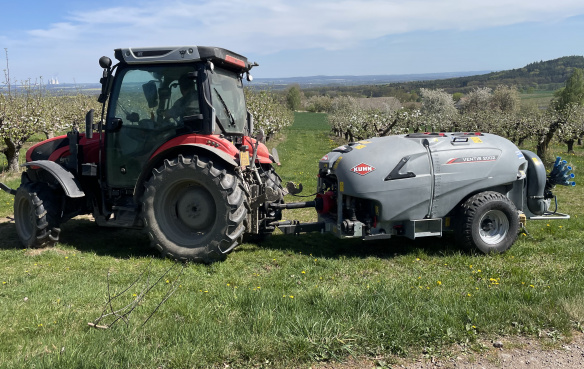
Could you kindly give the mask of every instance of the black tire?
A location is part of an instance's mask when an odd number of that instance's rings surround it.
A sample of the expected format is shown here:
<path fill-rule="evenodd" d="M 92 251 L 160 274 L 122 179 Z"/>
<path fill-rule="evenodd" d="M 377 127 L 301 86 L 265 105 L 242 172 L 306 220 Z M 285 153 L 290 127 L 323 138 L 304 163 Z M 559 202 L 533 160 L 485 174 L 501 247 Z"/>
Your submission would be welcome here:
<path fill-rule="evenodd" d="M 14 215 L 16 230 L 21 243 L 27 248 L 52 246 L 59 241 L 60 230 L 59 226 L 60 212 L 57 205 L 59 197 L 46 185 L 42 183 L 30 182 L 24 182 L 17 190 L 14 201 Z"/>
<path fill-rule="evenodd" d="M 513 244 L 517 237 L 519 229 L 519 217 L 518 212 L 515 206 L 508 197 L 500 193 L 491 191 L 487 191 L 475 195 L 464 202 L 461 206 L 459 220 L 459 228 L 456 234 L 457 240 L 462 247 L 471 249 L 476 248 L 486 254 L 493 253 L 502 253 L 508 250 Z"/>
<path fill-rule="evenodd" d="M 179 260 L 209 263 L 225 259 L 227 253 L 240 243 L 245 227 L 247 212 L 244 201 L 245 195 L 238 178 L 231 170 L 219 169 L 209 159 L 195 156 L 186 158 L 181 155 L 172 160 L 165 160 L 164 165 L 153 171 L 153 175 L 146 184 L 142 202 L 142 212 L 145 228 L 152 242 L 152 246 L 158 249 L 162 255 Z"/>
<path fill-rule="evenodd" d="M 270 164 L 262 166 L 262 172 L 260 175 L 266 186 L 269 187 L 280 195 L 280 202 L 283 202 L 283 189 L 281 185 L 282 181 L 278 174 L 277 174 L 272 166 Z"/>
<path fill-rule="evenodd" d="M 268 224 L 282 219 L 282 214 L 281 210 L 275 210 L 267 206 L 269 202 L 262 205 L 259 210 L 260 221 L 259 234 L 251 234 L 246 237 L 246 242 L 257 243 L 261 243 L 270 238 L 276 228 Z M 268 165 L 262 165 L 260 175 L 265 187 L 269 188 L 278 194 L 279 198 L 275 201 L 269 201 L 272 202 L 284 203 L 284 193 L 281 184 L 282 180 L 271 165 L 267 164 Z"/>

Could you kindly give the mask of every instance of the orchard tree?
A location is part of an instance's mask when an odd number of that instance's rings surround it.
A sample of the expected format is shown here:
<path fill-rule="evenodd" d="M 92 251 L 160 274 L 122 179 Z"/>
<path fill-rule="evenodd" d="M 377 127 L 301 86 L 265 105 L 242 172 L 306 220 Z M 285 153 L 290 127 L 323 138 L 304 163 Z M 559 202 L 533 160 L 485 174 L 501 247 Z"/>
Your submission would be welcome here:
<path fill-rule="evenodd" d="M 562 88 L 555 92 L 555 96 L 556 98 L 553 103 L 553 107 L 558 111 L 562 110 L 571 104 L 584 105 L 584 73 L 582 69 L 576 68 L 569 79 L 566 82 L 566 86 Z"/>
<path fill-rule="evenodd" d="M 521 104 L 521 100 L 517 88 L 514 86 L 499 85 L 494 91 L 490 99 L 490 104 L 491 108 L 497 111 L 508 113 L 512 113 L 517 112 L 520 108 Z"/>
<path fill-rule="evenodd" d="M 332 109 L 332 100 L 333 100 L 330 96 L 314 95 L 304 101 L 304 109 L 310 112 L 330 112 Z"/>
<path fill-rule="evenodd" d="M 491 93 L 492 89 L 487 87 L 477 87 L 467 94 L 465 98 L 461 100 L 460 104 L 462 112 L 472 112 L 488 110 L 490 109 L 491 97 Z"/>
<path fill-rule="evenodd" d="M 295 84 L 288 88 L 286 95 L 286 99 L 287 105 L 290 110 L 295 111 L 299 110 L 302 106 L 303 94 L 300 89 L 299 85 Z"/>
<path fill-rule="evenodd" d="M 263 130 L 267 138 L 293 123 L 293 113 L 277 100 L 271 90 L 265 90 L 256 92 L 251 89 L 247 88 L 244 91 L 248 110 L 252 115 L 254 119 L 255 133 L 259 132 L 260 129 Z"/>
<path fill-rule="evenodd" d="M 555 92 L 555 98 L 552 104 L 553 109 L 557 112 L 557 116 L 561 124 L 558 130 L 560 140 L 564 142 L 568 145 L 568 152 L 572 152 L 575 141 L 581 139 L 584 133 L 581 110 L 584 106 L 584 73 L 582 69 L 576 68 L 571 76 L 566 82 L 566 86 Z"/>
<path fill-rule="evenodd" d="M 430 129 L 432 131 L 445 131 L 450 130 L 454 121 L 456 121 L 458 117 L 458 112 L 454 104 L 454 100 L 450 94 L 441 89 L 433 90 L 422 88 L 421 87 L 420 92 L 422 99 L 421 113 L 427 124 L 426 130 Z"/>
<path fill-rule="evenodd" d="M 5 91 L 0 91 L 0 138 L 5 146 L 0 151 L 6 156 L 9 171 L 18 171 L 20 150 L 31 136 L 38 132 L 43 120 L 44 106 L 43 95 L 41 86 L 37 85 L 32 85 L 29 80 L 21 86 L 18 91 L 13 91 L 9 88 Z M 7 85 L 11 84 L 7 80 Z"/>

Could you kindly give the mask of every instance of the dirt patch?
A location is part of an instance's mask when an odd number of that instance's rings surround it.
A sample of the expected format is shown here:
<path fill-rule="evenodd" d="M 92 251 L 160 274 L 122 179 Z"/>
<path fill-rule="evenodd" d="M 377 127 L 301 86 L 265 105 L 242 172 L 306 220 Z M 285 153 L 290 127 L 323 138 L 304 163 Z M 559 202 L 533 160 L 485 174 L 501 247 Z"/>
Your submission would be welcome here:
<path fill-rule="evenodd" d="M 9 217 L 0 217 L 0 224 L 5 223 L 14 223 L 14 218 L 11 216 L 7 216 Z"/>
<path fill-rule="evenodd" d="M 441 369 L 500 369 L 504 368 L 515 369 L 579 369 L 584 368 L 584 336 L 580 333 L 575 333 L 570 342 L 550 344 L 546 341 L 516 337 L 511 337 L 492 342 L 488 341 L 482 343 L 486 350 L 480 353 L 465 351 L 453 347 L 448 358 L 436 358 L 431 356 L 423 355 L 416 359 L 408 358 L 409 359 L 393 358 L 388 360 L 372 359 L 358 359 L 350 358 L 344 363 L 321 363 L 311 366 L 312 369 L 351 369 L 372 368 Z"/>

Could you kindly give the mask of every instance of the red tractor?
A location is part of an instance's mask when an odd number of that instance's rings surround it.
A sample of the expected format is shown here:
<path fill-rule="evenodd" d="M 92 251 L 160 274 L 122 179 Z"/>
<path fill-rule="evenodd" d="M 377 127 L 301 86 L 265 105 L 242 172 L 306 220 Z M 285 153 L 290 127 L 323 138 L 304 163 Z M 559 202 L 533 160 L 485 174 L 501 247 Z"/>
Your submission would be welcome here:
<path fill-rule="evenodd" d="M 252 138 L 253 118 L 246 108 L 242 81 L 253 66 L 245 57 L 222 48 L 187 46 L 181 47 L 130 48 L 115 50 L 116 66 L 107 56 L 98 60 L 104 71 L 100 81 L 102 88 L 98 100 L 103 106 L 100 120 L 94 124 L 93 110 L 87 114 L 85 133 L 79 133 L 75 128 L 66 135 L 41 142 L 32 147 L 26 154 L 26 171 L 17 190 L 6 189 L 15 195 L 14 208 L 16 229 L 20 240 L 27 247 L 50 245 L 58 241 L 61 224 L 77 215 L 92 214 L 100 226 L 145 229 L 154 247 L 164 255 L 180 260 L 208 262 L 224 259 L 227 253 L 240 243 L 245 233 L 259 239 L 274 231 L 273 223 L 281 219 L 281 211 L 268 205 L 283 201 L 282 181 L 272 168 L 273 159 L 260 137 Z"/>

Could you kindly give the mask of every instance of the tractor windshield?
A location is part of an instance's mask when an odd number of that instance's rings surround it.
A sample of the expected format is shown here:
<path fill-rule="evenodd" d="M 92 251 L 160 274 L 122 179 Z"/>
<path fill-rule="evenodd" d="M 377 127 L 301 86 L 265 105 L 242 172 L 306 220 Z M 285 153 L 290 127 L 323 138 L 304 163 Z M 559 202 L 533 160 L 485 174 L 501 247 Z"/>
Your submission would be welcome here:
<path fill-rule="evenodd" d="M 223 129 L 227 133 L 242 134 L 246 125 L 246 109 L 242 82 L 238 74 L 217 67 L 214 72 L 210 75 L 212 102 L 214 109 Z"/>

